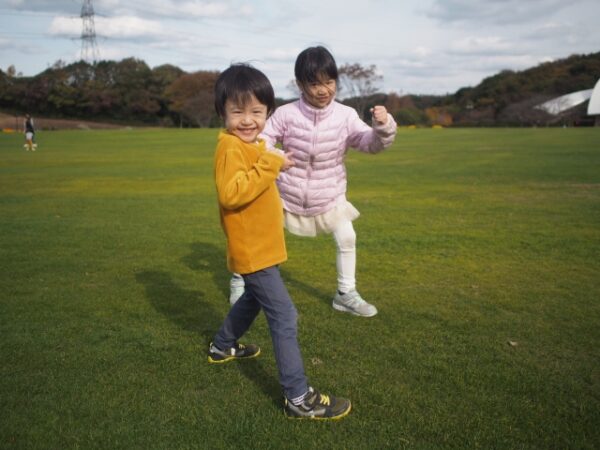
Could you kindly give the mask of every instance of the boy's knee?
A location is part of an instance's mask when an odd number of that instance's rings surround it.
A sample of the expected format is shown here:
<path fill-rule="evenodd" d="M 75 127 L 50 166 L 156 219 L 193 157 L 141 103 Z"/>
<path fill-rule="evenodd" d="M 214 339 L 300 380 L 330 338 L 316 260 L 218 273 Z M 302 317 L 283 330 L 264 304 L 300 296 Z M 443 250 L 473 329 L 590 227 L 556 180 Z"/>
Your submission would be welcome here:
<path fill-rule="evenodd" d="M 283 318 L 284 321 L 288 321 L 294 323 L 294 325 L 297 321 L 298 317 L 298 313 L 293 303 L 290 302 L 287 307 L 283 312 L 282 314 Z"/>
<path fill-rule="evenodd" d="M 297 328 L 298 313 L 294 305 L 291 302 L 284 307 L 285 308 L 280 308 L 275 312 L 274 317 L 275 321 L 278 325 L 278 328 L 282 330 L 289 330 Z"/>

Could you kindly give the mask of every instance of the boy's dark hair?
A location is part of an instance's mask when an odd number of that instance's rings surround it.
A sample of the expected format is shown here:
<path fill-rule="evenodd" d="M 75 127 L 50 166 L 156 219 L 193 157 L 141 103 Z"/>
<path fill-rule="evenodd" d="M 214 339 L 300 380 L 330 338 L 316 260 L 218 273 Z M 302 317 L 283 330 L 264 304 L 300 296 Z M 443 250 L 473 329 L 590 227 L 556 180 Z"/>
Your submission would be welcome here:
<path fill-rule="evenodd" d="M 270 116 L 275 108 L 274 90 L 269 80 L 262 72 L 247 64 L 233 64 L 220 74 L 215 84 L 215 109 L 217 113 L 221 118 L 225 118 L 225 102 L 229 100 L 240 105 L 244 105 L 249 102 L 252 95 L 262 104 L 267 105 L 267 115 Z"/>
<path fill-rule="evenodd" d="M 318 82 L 325 75 L 334 80 L 338 80 L 338 72 L 336 63 L 331 53 L 325 48 L 320 45 L 315 47 L 310 47 L 302 51 L 297 57 L 295 65 L 295 77 L 298 82 L 302 84 L 313 82 Z"/>

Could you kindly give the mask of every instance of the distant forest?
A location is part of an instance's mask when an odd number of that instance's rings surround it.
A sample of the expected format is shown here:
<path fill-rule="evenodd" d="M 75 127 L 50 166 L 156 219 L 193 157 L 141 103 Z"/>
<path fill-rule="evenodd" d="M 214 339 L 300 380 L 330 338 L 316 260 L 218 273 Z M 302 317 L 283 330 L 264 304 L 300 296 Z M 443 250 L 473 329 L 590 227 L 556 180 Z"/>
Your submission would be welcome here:
<path fill-rule="evenodd" d="M 59 62 L 34 77 L 21 77 L 12 66 L 5 72 L 0 69 L 0 110 L 10 114 L 21 115 L 27 112 L 39 116 L 58 118 L 73 118 L 127 124 L 175 127 L 218 127 L 220 123 L 213 110 L 213 84 L 219 72 L 207 71 L 188 73 L 173 65 L 163 65 L 151 69 L 143 60 L 130 58 L 120 61 L 103 61 L 91 64 L 82 61 L 70 64 Z M 600 77 L 600 52 L 586 55 L 576 55 L 521 71 L 506 70 L 485 79 L 476 87 L 462 88 L 452 95 L 436 96 L 386 94 L 351 89 L 346 91 L 360 94 L 342 101 L 357 109 L 364 118 L 368 115 L 368 109 L 375 104 L 384 104 L 400 125 L 432 126 L 518 126 L 579 124 L 594 123 L 586 114 L 584 106 L 574 108 L 558 116 L 552 116 L 534 107 L 547 100 L 575 91 L 593 88 Z M 346 79 L 346 83 L 368 84 L 375 71 L 372 65 L 368 70 L 354 71 L 358 78 Z M 288 103 L 292 99 L 277 99 L 278 104 Z M 345 68 L 363 69 L 359 64 Z"/>

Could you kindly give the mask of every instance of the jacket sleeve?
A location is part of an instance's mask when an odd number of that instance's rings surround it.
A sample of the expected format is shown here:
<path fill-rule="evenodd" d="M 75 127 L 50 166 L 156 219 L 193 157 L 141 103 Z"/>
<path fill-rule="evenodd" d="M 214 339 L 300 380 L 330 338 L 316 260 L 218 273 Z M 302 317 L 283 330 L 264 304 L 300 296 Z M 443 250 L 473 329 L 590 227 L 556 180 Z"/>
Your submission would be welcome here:
<path fill-rule="evenodd" d="M 281 114 L 278 113 L 279 110 L 276 110 L 274 114 L 267 120 L 265 127 L 260 135 L 261 138 L 265 140 L 266 146 L 269 151 L 275 151 L 278 153 L 282 151 L 275 147 L 279 142 L 279 144 L 283 143 L 284 129 L 284 122 L 282 119 Z"/>
<path fill-rule="evenodd" d="M 367 153 L 377 153 L 388 147 L 393 143 L 397 130 L 397 125 L 391 114 L 388 113 L 388 120 L 386 124 L 382 125 L 377 125 L 370 127 L 358 117 L 359 116 L 354 110 L 348 120 L 349 133 L 348 140 L 348 145 L 360 151 Z"/>
<path fill-rule="evenodd" d="M 253 201 L 271 185 L 277 177 L 283 162 L 283 157 L 270 152 L 263 152 L 259 158 L 248 171 L 240 148 L 235 147 L 225 149 L 218 154 L 215 163 L 215 178 L 219 204 L 226 209 L 237 209 Z"/>

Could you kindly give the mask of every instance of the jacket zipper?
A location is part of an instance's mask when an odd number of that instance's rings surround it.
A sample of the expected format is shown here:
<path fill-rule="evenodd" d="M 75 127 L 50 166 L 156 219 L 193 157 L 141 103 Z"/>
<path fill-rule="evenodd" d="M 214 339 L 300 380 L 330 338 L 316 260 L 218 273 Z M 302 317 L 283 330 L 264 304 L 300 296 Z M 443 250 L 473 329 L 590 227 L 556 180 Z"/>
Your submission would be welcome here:
<path fill-rule="evenodd" d="M 313 122 L 313 128 L 311 146 L 309 150 L 308 159 L 307 176 L 306 185 L 304 195 L 303 208 L 306 212 L 308 205 L 308 201 L 309 185 L 311 178 L 313 164 L 315 156 L 314 155 L 314 151 L 316 147 L 317 137 L 318 111 L 315 111 Z"/>

